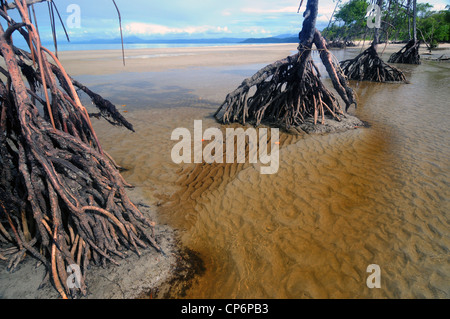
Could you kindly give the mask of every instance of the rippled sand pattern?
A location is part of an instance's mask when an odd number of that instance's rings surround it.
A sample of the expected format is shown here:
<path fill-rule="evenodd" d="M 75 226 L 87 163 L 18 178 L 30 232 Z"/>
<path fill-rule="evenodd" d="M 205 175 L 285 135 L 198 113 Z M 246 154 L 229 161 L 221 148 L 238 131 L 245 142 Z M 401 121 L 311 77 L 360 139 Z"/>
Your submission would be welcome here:
<path fill-rule="evenodd" d="M 133 134 L 96 122 L 96 128 L 105 148 L 122 165 L 131 169 L 123 174 L 129 182 L 143 189 L 151 204 L 160 205 L 161 220 L 182 230 L 182 243 L 199 253 L 205 262 L 206 273 L 198 278 L 187 294 L 187 298 L 450 298 L 449 182 L 450 160 L 449 64 L 425 63 L 419 66 L 402 66 L 412 84 L 351 83 L 356 89 L 360 103 L 355 115 L 370 123 L 372 127 L 333 134 L 295 137 L 281 133 L 280 168 L 276 175 L 261 175 L 257 165 L 251 164 L 173 164 L 170 159 L 170 152 L 175 142 L 169 140 L 172 130 L 178 127 L 192 128 L 194 119 L 203 119 L 203 127 L 220 127 L 210 116 L 214 109 L 209 105 L 197 108 L 195 103 L 185 108 L 139 110 L 130 112 L 127 116 L 135 125 L 137 133 Z M 381 289 L 369 289 L 366 285 L 366 267 L 377 263 L 381 268 Z M 219 86 L 218 94 L 228 92 Z"/>

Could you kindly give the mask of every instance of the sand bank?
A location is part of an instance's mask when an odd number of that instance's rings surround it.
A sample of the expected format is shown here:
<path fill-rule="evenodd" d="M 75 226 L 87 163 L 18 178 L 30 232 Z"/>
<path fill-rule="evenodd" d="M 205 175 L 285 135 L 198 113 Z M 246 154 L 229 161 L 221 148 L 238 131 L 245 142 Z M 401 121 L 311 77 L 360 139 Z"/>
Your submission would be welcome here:
<path fill-rule="evenodd" d="M 292 43 L 288 44 L 264 44 L 212 47 L 173 48 L 143 49 L 133 49 L 125 51 L 126 65 L 122 65 L 122 50 L 88 51 L 64 51 L 59 53 L 60 59 L 70 76 L 85 75 L 114 74 L 126 72 L 159 72 L 172 69 L 195 67 L 238 65 L 264 63 L 270 63 L 283 58 L 296 52 L 297 44 Z M 438 49 L 429 54 L 425 46 L 421 45 L 420 54 L 427 58 L 440 56 L 444 54 L 449 54 L 450 44 L 440 44 Z M 388 44 L 387 46 L 380 44 L 377 52 L 391 54 L 401 49 L 404 44 Z M 362 47 L 366 48 L 370 45 L 370 41 L 362 42 L 357 43 L 356 47 L 347 48 L 347 50 L 358 52 Z M 340 49 L 331 49 L 335 51 Z"/>
<path fill-rule="evenodd" d="M 122 65 L 122 50 L 94 51 L 73 51 L 61 52 L 59 55 L 62 62 L 68 73 L 74 76 L 82 74 L 114 74 L 126 72 L 158 72 L 173 69 L 196 67 L 218 66 L 272 62 L 291 54 L 297 48 L 297 44 L 270 44 L 266 45 L 233 46 L 219 47 L 168 48 L 158 49 L 134 49 L 125 51 L 126 61 L 126 66 Z"/>

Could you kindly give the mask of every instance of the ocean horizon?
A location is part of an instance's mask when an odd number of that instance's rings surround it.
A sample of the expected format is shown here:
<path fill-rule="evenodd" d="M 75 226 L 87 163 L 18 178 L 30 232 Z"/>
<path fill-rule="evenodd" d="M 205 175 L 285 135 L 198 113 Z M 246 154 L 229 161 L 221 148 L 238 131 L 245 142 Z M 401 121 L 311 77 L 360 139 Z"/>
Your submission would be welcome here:
<path fill-rule="evenodd" d="M 176 48 L 206 47 L 218 47 L 233 46 L 256 45 L 271 44 L 269 43 L 249 43 L 238 42 L 234 43 L 125 43 L 124 46 L 125 50 L 140 49 L 153 49 Z M 101 50 L 121 50 L 122 48 L 121 43 L 115 44 L 107 43 L 109 44 L 101 43 L 58 43 L 58 51 L 78 51 Z M 43 43 L 43 45 L 51 50 L 54 50 L 54 46 L 53 43 Z"/>

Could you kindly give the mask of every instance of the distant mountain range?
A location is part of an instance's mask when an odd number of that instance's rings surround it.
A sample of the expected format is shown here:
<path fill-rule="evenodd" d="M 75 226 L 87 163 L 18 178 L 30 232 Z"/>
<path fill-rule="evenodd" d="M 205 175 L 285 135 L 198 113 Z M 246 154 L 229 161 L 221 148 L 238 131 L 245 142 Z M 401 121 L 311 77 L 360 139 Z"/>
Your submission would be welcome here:
<path fill-rule="evenodd" d="M 123 42 L 126 44 L 182 44 L 216 44 L 224 44 L 255 43 L 294 43 L 298 42 L 298 35 L 282 34 L 274 37 L 258 38 L 216 38 L 194 39 L 189 38 L 177 39 L 143 39 L 135 36 L 125 37 Z M 96 39 L 77 41 L 71 41 L 71 44 L 115 44 L 121 42 L 120 38 L 116 38 L 112 39 Z"/>
<path fill-rule="evenodd" d="M 294 43 L 298 43 L 299 39 L 298 35 L 278 35 L 280 36 L 261 38 L 249 38 L 241 42 L 244 43 Z"/>

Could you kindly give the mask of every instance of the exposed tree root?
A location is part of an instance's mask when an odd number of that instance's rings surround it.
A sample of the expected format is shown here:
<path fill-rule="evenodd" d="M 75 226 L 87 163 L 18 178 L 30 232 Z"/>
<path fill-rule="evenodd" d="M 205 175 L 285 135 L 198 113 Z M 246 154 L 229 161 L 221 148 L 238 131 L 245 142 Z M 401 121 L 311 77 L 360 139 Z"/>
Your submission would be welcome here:
<path fill-rule="evenodd" d="M 420 57 L 419 52 L 420 42 L 418 41 L 410 40 L 402 49 L 395 53 L 391 55 L 388 61 L 390 63 L 394 63 L 415 64 L 420 64 Z"/>
<path fill-rule="evenodd" d="M 0 259 L 8 259 L 8 268 L 13 271 L 28 253 L 46 267 L 48 274 L 43 283 L 50 280 L 63 299 L 77 292 L 86 293 L 85 275 L 90 263 L 104 266 L 109 262 L 117 264 L 115 257 L 125 258 L 127 249 L 140 254 L 140 248 L 154 247 L 158 251 L 162 251 L 154 237 L 154 223 L 147 219 L 128 198 L 125 189 L 128 185 L 100 146 L 86 110 L 82 105 L 75 89 L 75 85 L 89 95 L 104 117 L 114 124 L 133 128 L 117 111 L 113 105 L 68 76 L 56 57 L 49 51 L 41 46 L 39 37 L 28 16 L 25 1 L 15 0 L 23 22 L 17 25 L 2 9 L 0 14 L 10 25 L 6 32 L 0 25 L 0 53 L 5 61 L 6 69 L 0 69 L 6 78 L 5 82 L 0 79 L 0 162 L 2 169 L 0 173 L 0 241 L 12 244 L 10 248 L 0 251 Z M 72 291 L 68 284 L 67 266 L 77 264 L 81 269 L 80 288 Z M 20 31 L 30 45 L 30 53 L 14 48 L 9 37 L 16 30 Z M 55 64 L 49 63 L 48 58 L 54 59 Z M 28 83 L 28 88 L 24 82 L 24 77 Z"/>
<path fill-rule="evenodd" d="M 374 43 L 370 47 L 353 59 L 345 60 L 340 63 L 342 69 L 345 75 L 351 80 L 381 82 L 406 82 L 406 79 L 402 71 L 385 63 L 378 55 Z"/>
<path fill-rule="evenodd" d="M 250 78 L 244 80 L 236 90 L 230 93 L 215 114 L 216 119 L 222 123 L 239 122 L 243 124 L 248 122 L 254 125 L 258 125 L 264 122 L 269 124 L 286 128 L 303 124 L 306 117 L 313 117 L 315 124 L 320 117 L 322 124 L 326 115 L 338 120 L 344 113 L 336 97 L 328 90 L 320 79 L 320 73 L 311 58 L 311 49 L 313 42 L 320 52 L 321 59 L 324 64 L 336 90 L 344 102 L 347 108 L 355 102 L 353 93 L 340 69 L 332 60 L 331 55 L 327 49 L 325 41 L 318 30 L 312 27 L 309 41 L 300 42 L 299 53 L 268 65 L 260 70 Z"/>

